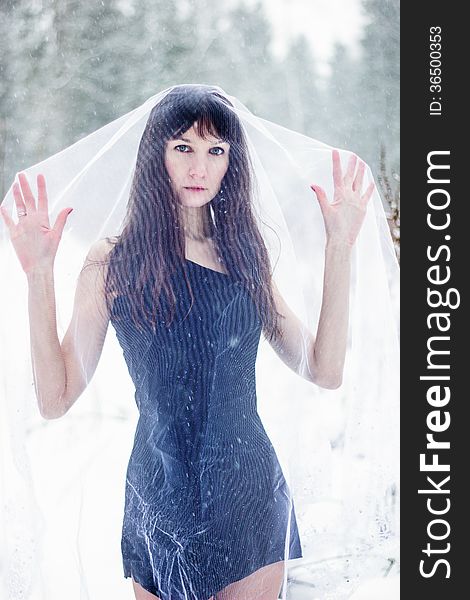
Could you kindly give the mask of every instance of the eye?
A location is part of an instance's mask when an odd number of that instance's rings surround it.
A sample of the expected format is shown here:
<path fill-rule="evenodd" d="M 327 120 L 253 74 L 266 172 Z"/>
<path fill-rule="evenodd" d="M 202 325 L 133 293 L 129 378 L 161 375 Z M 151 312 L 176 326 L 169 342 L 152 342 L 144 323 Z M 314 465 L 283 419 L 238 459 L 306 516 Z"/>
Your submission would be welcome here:
<path fill-rule="evenodd" d="M 180 149 L 189 149 L 189 146 L 188 146 L 184 144 L 180 144 L 175 147 L 175 150 L 177 150 L 180 152 L 185 153 L 186 153 L 186 150 L 178 150 Z"/>
<path fill-rule="evenodd" d="M 217 155 L 221 155 L 225 153 L 225 150 L 223 148 L 219 147 L 214 147 L 210 149 L 211 151 L 213 150 L 218 152 L 210 152 L 213 154 L 219 156 Z"/>

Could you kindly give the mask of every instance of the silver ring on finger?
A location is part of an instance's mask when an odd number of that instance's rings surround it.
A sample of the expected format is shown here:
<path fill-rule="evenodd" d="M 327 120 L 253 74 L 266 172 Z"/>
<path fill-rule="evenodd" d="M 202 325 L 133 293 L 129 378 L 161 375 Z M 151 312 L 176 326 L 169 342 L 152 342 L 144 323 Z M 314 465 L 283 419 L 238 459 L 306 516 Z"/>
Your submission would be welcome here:
<path fill-rule="evenodd" d="M 24 210 L 20 210 L 22 211 L 18 211 L 17 216 L 18 214 L 18 217 L 26 216 L 27 214 L 28 213 Z"/>

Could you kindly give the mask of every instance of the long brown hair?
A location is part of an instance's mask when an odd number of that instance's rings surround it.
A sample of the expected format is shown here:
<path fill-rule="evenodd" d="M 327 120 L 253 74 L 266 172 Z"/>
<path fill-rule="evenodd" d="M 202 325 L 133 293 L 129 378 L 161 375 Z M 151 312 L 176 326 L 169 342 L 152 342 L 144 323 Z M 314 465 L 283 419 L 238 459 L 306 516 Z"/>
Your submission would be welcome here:
<path fill-rule="evenodd" d="M 231 103 L 213 87 L 202 85 L 182 85 L 174 87 L 152 110 L 140 142 L 132 185 L 122 232 L 112 242 L 113 246 L 107 258 L 108 267 L 105 288 L 107 306 L 110 311 L 115 295 L 126 295 L 130 302 L 132 320 L 140 330 L 145 323 L 155 327 L 157 314 L 162 308 L 161 293 L 165 294 L 169 310 L 165 320 L 167 326 L 173 322 L 176 298 L 172 288 L 170 274 L 183 265 L 185 258 L 185 241 L 178 201 L 171 185 L 164 161 L 165 144 L 173 138 L 177 138 L 197 123 L 198 134 L 202 137 L 212 133 L 230 144 L 229 164 L 218 193 L 204 208 L 216 249 L 230 277 L 243 283 L 255 302 L 265 335 L 270 340 L 281 335 L 271 285 L 271 268 L 267 250 L 259 230 L 252 210 L 253 184 L 254 180 L 245 137 L 238 117 L 230 107 Z M 147 286 L 153 300 L 149 312 L 144 299 Z M 183 269 L 191 293 L 189 281 Z"/>

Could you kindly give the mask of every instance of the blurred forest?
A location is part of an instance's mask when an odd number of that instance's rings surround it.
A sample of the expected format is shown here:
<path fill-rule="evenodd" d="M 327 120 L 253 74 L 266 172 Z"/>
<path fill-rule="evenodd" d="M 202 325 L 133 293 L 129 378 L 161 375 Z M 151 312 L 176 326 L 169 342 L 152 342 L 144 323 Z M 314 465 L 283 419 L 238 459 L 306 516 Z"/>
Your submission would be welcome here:
<path fill-rule="evenodd" d="M 319 76 L 319 62 L 305 36 L 295 37 L 282 57 L 273 51 L 273 30 L 262 0 L 132 0 L 0 0 L 0 203 L 14 178 L 15 173 L 48 157 L 141 104 L 144 100 L 172 85 L 182 83 L 216 84 L 245 104 L 255 114 L 335 146 L 353 151 L 370 165 L 383 198 L 397 255 L 400 235 L 399 78 L 399 0 L 360 0 L 367 22 L 362 33 L 360 53 L 354 58 L 346 46 L 338 42 L 331 57 L 329 77 Z M 296 573 L 298 597 L 312 599 L 312 590 L 327 590 L 331 599 L 335 587 L 344 599 L 352 581 L 356 584 L 381 571 L 384 579 L 398 562 L 393 526 L 377 520 L 383 540 L 391 539 L 390 545 L 378 550 L 368 539 L 357 541 L 357 560 L 349 554 L 335 553 L 327 543 L 314 551 L 320 558 L 306 568 L 302 564 Z M 333 447 L 338 465 L 352 465 L 350 482 L 364 467 L 364 455 L 345 456 L 352 461 L 343 463 L 341 443 Z M 394 487 L 386 497 L 374 500 L 392 520 L 398 515 L 397 491 Z M 327 413 L 340 430 L 346 404 L 338 404 L 338 412 Z M 315 35 L 315 0 L 310 0 L 312 8 L 312 35 Z M 380 386 L 370 381 L 371 399 Z M 392 598 L 380 592 L 368 598 Z M 328 516 L 329 503 L 319 507 Z M 359 486 L 350 493 L 362 493 Z M 311 579 L 315 585 L 305 586 Z"/>
<path fill-rule="evenodd" d="M 331 76 L 327 79 L 317 76 L 316 60 L 306 39 L 300 36 L 292 40 L 285 56 L 280 58 L 272 52 L 272 29 L 263 4 L 213 0 L 47 0 L 1 0 L 0 10 L 0 199 L 4 196 L 16 172 L 47 157 L 140 104 L 148 97 L 173 84 L 201 82 L 219 85 L 228 93 L 236 96 L 256 114 L 333 145 L 354 151 L 369 164 L 377 177 L 381 170 L 391 189 L 391 197 L 395 197 L 399 170 L 399 0 L 361 0 L 369 22 L 363 32 L 360 57 L 354 60 L 344 45 L 337 44 L 331 62 Z"/>

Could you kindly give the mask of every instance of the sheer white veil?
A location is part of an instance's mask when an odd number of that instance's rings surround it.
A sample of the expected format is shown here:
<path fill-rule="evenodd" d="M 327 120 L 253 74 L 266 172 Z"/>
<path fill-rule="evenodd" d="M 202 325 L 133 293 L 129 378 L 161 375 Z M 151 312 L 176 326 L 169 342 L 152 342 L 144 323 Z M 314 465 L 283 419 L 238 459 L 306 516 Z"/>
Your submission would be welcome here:
<path fill-rule="evenodd" d="M 376 575 L 387 567 L 387 559 L 397 558 L 398 512 L 398 422 L 399 418 L 398 265 L 380 195 L 375 191 L 368 205 L 366 217 L 353 250 L 348 343 L 343 384 L 338 390 L 324 390 L 304 380 L 283 364 L 263 337 L 260 344 L 257 362 L 258 411 L 278 456 L 294 502 L 304 558 L 290 561 L 286 546 L 286 572 L 282 598 L 347 598 L 369 564 Z M 2 295 L 0 367 L 1 487 L 0 558 L 3 598 L 45 600 L 66 599 L 130 598 L 130 584 L 122 576 L 120 542 L 125 475 L 138 413 L 133 398 L 135 392 L 114 331 L 110 326 L 99 366 L 83 395 L 62 419 L 45 420 L 39 415 L 31 371 L 26 281 L 3 223 L 0 227 L 0 266 Z M 331 146 L 253 115 L 238 99 L 211 85 L 230 102 L 243 127 L 256 180 L 253 206 L 259 228 L 267 247 L 276 285 L 293 311 L 315 334 L 321 305 L 326 233 L 321 212 L 310 183 L 321 185 L 331 199 L 333 192 Z M 60 152 L 24 171 L 33 187 L 38 173 L 46 175 L 52 223 L 62 208 L 73 207 L 59 246 L 55 270 L 58 333 L 61 340 L 70 320 L 76 281 L 88 250 L 97 239 L 119 234 L 125 215 L 139 144 L 152 108 L 174 88 L 170 88 L 148 99 L 145 103 Z M 336 585 L 321 578 L 338 570 L 334 557 L 348 557 L 349 570 Z M 15 216 L 11 187 L 2 204 Z M 340 149 L 341 164 L 346 165 L 350 152 Z M 364 187 L 374 178 L 367 166 Z"/>

